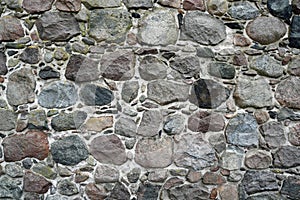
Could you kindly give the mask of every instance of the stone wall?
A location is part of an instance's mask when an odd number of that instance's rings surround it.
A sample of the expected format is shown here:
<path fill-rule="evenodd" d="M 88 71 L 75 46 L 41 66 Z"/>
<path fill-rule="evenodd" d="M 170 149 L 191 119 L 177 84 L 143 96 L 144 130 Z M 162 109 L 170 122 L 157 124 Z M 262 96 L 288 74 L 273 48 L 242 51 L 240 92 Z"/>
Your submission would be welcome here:
<path fill-rule="evenodd" d="M 247 1 L 215 0 L 111 0 L 1 0 L 0 8 L 0 199 L 54 200 L 81 199 L 102 200 L 206 200 L 210 199 L 229 200 L 300 200 L 300 32 L 300 0 L 251 0 Z"/>

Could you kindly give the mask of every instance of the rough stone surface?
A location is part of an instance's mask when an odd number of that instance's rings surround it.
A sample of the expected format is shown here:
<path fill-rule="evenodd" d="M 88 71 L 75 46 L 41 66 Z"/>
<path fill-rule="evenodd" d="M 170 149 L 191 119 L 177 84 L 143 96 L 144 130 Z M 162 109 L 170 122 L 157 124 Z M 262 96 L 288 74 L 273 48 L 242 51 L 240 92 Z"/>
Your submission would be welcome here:
<path fill-rule="evenodd" d="M 229 64 L 221 62 L 213 62 L 208 65 L 208 71 L 210 75 L 220 78 L 227 79 L 232 79 L 234 78 L 236 73 L 235 68 L 235 67 Z"/>
<path fill-rule="evenodd" d="M 138 129 L 137 132 L 138 135 L 141 135 L 147 137 L 151 137 L 159 134 L 159 129 L 160 129 L 162 125 L 162 121 L 163 117 L 160 111 L 154 110 L 148 110 L 150 111 L 145 111 L 143 114 L 143 116 Z"/>
<path fill-rule="evenodd" d="M 89 35 L 93 38 L 99 42 L 103 41 L 121 43 L 125 41 L 127 31 L 129 30 L 132 25 L 129 13 L 125 11 L 127 10 L 117 9 L 96 9 L 98 10 L 93 10 L 91 13 L 89 27 Z"/>
<path fill-rule="evenodd" d="M 92 117 L 88 119 L 84 125 L 84 127 L 83 129 L 90 131 L 100 132 L 104 130 L 113 126 L 113 117 L 111 116 L 103 116 L 99 117 Z"/>
<path fill-rule="evenodd" d="M 129 192 L 127 187 L 125 187 L 123 183 L 119 182 L 117 182 L 114 187 L 112 191 L 111 192 L 110 196 L 107 198 L 105 199 L 110 200 L 117 200 L 130 199 L 130 192 Z"/>
<path fill-rule="evenodd" d="M 91 183 L 90 183 L 86 185 L 85 191 L 88 197 L 92 200 L 98 200 L 99 198 L 101 199 L 105 199 L 107 196 L 107 192 L 104 187 L 99 187 L 98 185 Z"/>
<path fill-rule="evenodd" d="M 205 9 L 205 1 L 201 0 L 184 0 L 183 3 L 183 8 L 186 10 L 196 10 L 205 11 L 206 7 Z"/>
<path fill-rule="evenodd" d="M 115 126 L 115 132 L 116 134 L 128 137 L 135 137 L 137 133 L 137 126 L 135 122 L 135 121 L 130 118 L 125 117 L 121 117 L 116 121 Z"/>
<path fill-rule="evenodd" d="M 167 117 L 164 123 L 163 130 L 169 135 L 174 135 L 182 133 L 185 127 L 185 119 L 182 115 L 178 114 L 174 114 L 176 115 L 171 115 Z"/>
<path fill-rule="evenodd" d="M 299 166 L 300 164 L 300 162 L 298 158 L 300 154 L 300 149 L 296 147 L 292 146 L 281 146 L 273 155 L 273 163 L 275 167 L 283 168 L 287 168 Z"/>
<path fill-rule="evenodd" d="M 139 68 L 139 72 L 142 79 L 149 81 L 158 79 L 162 79 L 166 77 L 167 75 L 167 68 L 168 68 L 164 62 L 158 58 L 154 56 L 152 56 L 148 55 L 150 56 L 145 56 L 140 62 Z"/>
<path fill-rule="evenodd" d="M 272 159 L 268 152 L 261 150 L 251 150 L 247 152 L 245 156 L 245 164 L 248 168 L 253 169 L 264 169 L 269 167 L 272 163 Z"/>
<path fill-rule="evenodd" d="M 52 184 L 44 178 L 41 176 L 35 174 L 29 171 L 25 173 L 24 180 L 24 191 L 29 192 L 33 192 L 41 194 L 46 193 L 49 189 Z"/>
<path fill-rule="evenodd" d="M 293 16 L 289 31 L 289 46 L 291 47 L 300 48 L 299 36 L 300 30 L 300 16 Z"/>
<path fill-rule="evenodd" d="M 189 185 L 184 185 L 175 187 L 169 190 L 168 192 L 169 196 L 171 199 L 184 200 L 192 200 L 194 199 L 205 200 L 209 199 L 209 196 L 208 189 L 198 184 L 187 184 Z"/>
<path fill-rule="evenodd" d="M 72 12 L 76 12 L 80 11 L 81 7 L 81 0 L 60 0 L 56 1 L 55 5 L 57 9 L 61 11 Z"/>
<path fill-rule="evenodd" d="M 86 84 L 80 91 L 80 99 L 85 105 L 90 106 L 101 106 L 106 105 L 112 102 L 114 98 L 112 91 L 103 87 L 93 84 Z"/>
<path fill-rule="evenodd" d="M 223 22 L 207 14 L 205 14 L 199 11 L 196 11 L 192 12 L 188 12 L 185 17 L 184 19 L 184 23 L 182 29 L 182 33 L 186 38 L 194 41 L 204 45 L 214 45 L 218 44 L 223 41 L 226 37 L 225 24 L 224 26 Z"/>
<path fill-rule="evenodd" d="M 14 112 L 10 111 L 12 110 L 0 109 L 0 130 L 3 131 L 8 131 L 14 129 L 16 126 L 17 116 Z"/>
<path fill-rule="evenodd" d="M 191 168 L 195 170 L 198 170 L 212 166 L 213 166 L 216 160 L 215 153 L 214 149 L 207 143 L 203 140 L 200 134 L 193 135 L 191 134 L 184 134 L 179 141 L 175 143 L 174 156 L 174 161 L 177 166 L 182 167 L 186 167 Z"/>
<path fill-rule="evenodd" d="M 220 164 L 223 169 L 232 170 L 238 170 L 242 166 L 244 154 L 243 150 L 237 147 L 233 146 L 229 146 L 221 155 Z"/>
<path fill-rule="evenodd" d="M 61 41 L 65 41 L 80 33 L 80 31 L 78 23 L 73 15 L 68 13 L 60 12 L 46 12 L 35 22 L 36 26 L 39 33 L 39 35 L 42 40 Z"/>
<path fill-rule="evenodd" d="M 119 179 L 119 172 L 115 167 L 111 167 L 107 165 L 101 165 L 97 167 L 94 178 L 96 183 L 108 183 L 117 182 Z"/>
<path fill-rule="evenodd" d="M 259 15 L 259 10 L 253 6 L 248 2 L 236 2 L 228 9 L 228 13 L 232 18 L 245 20 L 249 20 L 255 18 Z"/>
<path fill-rule="evenodd" d="M 106 8 L 119 7 L 121 4 L 121 0 L 96 0 L 98 1 L 92 0 L 82 0 L 82 2 L 86 7 L 91 8 Z"/>
<path fill-rule="evenodd" d="M 172 61 L 170 63 L 170 67 L 187 77 L 193 77 L 200 73 L 200 63 L 198 57 L 192 56 L 188 56 L 186 57 L 177 57 Z"/>
<path fill-rule="evenodd" d="M 17 18 L 10 16 L 7 16 L 0 18 L 0 41 L 7 41 L 16 40 L 24 36 L 24 31 L 19 20 Z"/>
<path fill-rule="evenodd" d="M 84 160 L 88 157 L 88 151 L 86 146 L 84 142 L 79 136 L 75 135 L 71 135 L 58 140 L 51 144 L 51 153 L 55 162 L 65 165 L 75 165 Z"/>
<path fill-rule="evenodd" d="M 221 16 L 225 14 L 227 12 L 228 8 L 228 1 L 226 0 L 208 0 L 206 4 L 207 5 L 207 9 L 210 14 Z"/>
<path fill-rule="evenodd" d="M 247 33 L 249 37 L 255 41 L 259 42 L 261 44 L 265 45 L 273 43 L 277 41 L 284 36 L 287 31 L 285 24 L 280 20 L 278 18 L 272 17 L 258 17 L 252 21 L 247 25 L 246 30 Z"/>
<path fill-rule="evenodd" d="M 137 97 L 139 88 L 139 84 L 138 81 L 128 81 L 124 83 L 121 94 L 122 95 L 122 99 L 126 102 L 129 103 Z"/>
<path fill-rule="evenodd" d="M 242 77 L 238 79 L 238 80 L 236 88 L 234 92 L 234 97 L 236 104 L 243 108 L 248 107 L 262 108 L 263 107 L 272 106 L 273 104 L 273 97 L 271 94 L 271 89 L 266 79 L 262 78 L 258 78 L 258 79 L 254 78 Z"/>
<path fill-rule="evenodd" d="M 46 114 L 44 110 L 33 110 L 35 111 L 31 111 L 28 118 L 28 128 L 30 129 L 34 129 L 47 130 L 48 128 L 47 122 L 47 118 Z"/>
<path fill-rule="evenodd" d="M 26 63 L 31 64 L 37 64 L 39 61 L 39 48 L 34 46 L 31 46 L 29 47 L 24 50 L 20 56 L 20 60 Z"/>
<path fill-rule="evenodd" d="M 76 194 L 80 192 L 79 191 L 75 183 L 71 182 L 70 180 L 64 179 L 60 181 L 59 181 L 57 185 L 57 187 L 58 193 L 59 193 L 66 196 L 71 196 Z"/>
<path fill-rule="evenodd" d="M 46 66 L 46 67 L 40 70 L 39 73 L 39 77 L 42 79 L 46 80 L 51 79 L 60 78 L 60 73 L 56 70 L 48 66 Z"/>
<path fill-rule="evenodd" d="M 295 57 L 295 59 L 294 57 L 290 63 L 289 62 L 288 69 L 288 73 L 292 75 L 299 76 L 300 76 L 300 67 L 299 65 L 300 59 L 299 57 Z"/>
<path fill-rule="evenodd" d="M 300 78 L 292 76 L 287 79 L 282 81 L 278 86 L 276 91 L 275 96 L 278 102 L 283 105 L 290 108 L 300 108 L 300 99 L 298 98 L 300 94 L 299 95 L 300 89 L 299 91 Z"/>
<path fill-rule="evenodd" d="M 287 20 L 291 17 L 292 13 L 292 6 L 291 6 L 289 1 L 287 0 L 268 0 L 267 3 L 267 7 L 270 13 L 274 16 Z"/>
<path fill-rule="evenodd" d="M 231 144 L 240 146 L 244 147 L 251 146 L 257 146 L 258 144 L 258 133 L 257 129 L 258 125 L 253 115 L 244 113 L 246 114 L 239 114 L 235 117 L 230 120 L 227 127 L 226 128 L 226 132 L 227 142 Z"/>
<path fill-rule="evenodd" d="M 50 10 L 52 5 L 54 1 L 55 0 L 23 0 L 22 6 L 27 12 L 32 14 L 33 13 L 39 13 Z"/>
<path fill-rule="evenodd" d="M 280 122 L 268 122 L 270 123 L 263 124 L 259 129 L 263 137 L 267 147 L 272 149 L 277 148 L 283 145 L 286 141 L 285 135 L 284 132 L 284 128 Z"/>
<path fill-rule="evenodd" d="M 299 123 L 295 125 L 291 127 L 290 126 L 288 137 L 289 142 L 293 145 L 298 146 L 300 146 L 300 125 Z"/>
<path fill-rule="evenodd" d="M 160 187 L 161 189 L 160 185 L 156 185 L 149 183 L 145 183 L 147 184 L 140 184 L 140 185 L 137 192 L 138 199 L 144 200 L 153 199 L 157 199 L 159 195 Z"/>
<path fill-rule="evenodd" d="M 139 8 L 143 8 L 145 9 L 154 7 L 153 6 L 153 2 L 150 0 L 125 0 L 123 1 L 126 7 L 130 9 Z"/>
<path fill-rule="evenodd" d="M 163 168 L 168 166 L 172 164 L 173 160 L 173 142 L 171 138 L 163 138 L 159 139 L 151 138 L 144 138 L 139 140 L 136 146 L 135 155 L 135 162 L 140 165 L 146 168 Z"/>
<path fill-rule="evenodd" d="M 18 181 L 10 178 L 6 176 L 1 176 L 0 179 L 0 198 L 7 199 L 20 199 L 22 195 L 22 190 L 18 184 Z"/>
<path fill-rule="evenodd" d="M 222 115 L 215 113 L 211 113 L 204 111 L 199 111 L 192 115 L 188 118 L 188 128 L 191 130 L 195 132 L 200 132 L 205 133 L 209 131 L 214 132 L 222 131 L 224 129 L 225 125 L 224 119 L 223 119 Z"/>
<path fill-rule="evenodd" d="M 71 106 L 75 104 L 78 98 L 77 95 L 77 91 L 73 83 L 68 82 L 64 82 L 56 81 L 58 82 L 54 82 L 47 86 L 43 88 L 38 97 L 38 102 L 42 107 L 49 108 L 65 108 Z"/>
<path fill-rule="evenodd" d="M 52 128 L 56 131 L 64 131 L 78 129 L 84 122 L 87 117 L 87 113 L 86 113 L 82 111 L 76 111 L 72 113 L 65 113 L 63 112 L 56 116 L 52 118 L 51 123 Z"/>
<path fill-rule="evenodd" d="M 284 179 L 283 184 L 281 190 L 281 194 L 286 195 L 290 198 L 288 199 L 295 199 L 299 198 L 300 186 L 299 182 L 300 180 L 299 176 L 296 177 L 290 176 L 285 180 Z"/>
<path fill-rule="evenodd" d="M 10 136 L 5 138 L 2 143 L 3 147 L 4 157 L 5 161 L 11 162 L 14 161 L 18 161 L 23 159 L 27 157 L 33 157 L 38 159 L 41 160 L 45 159 L 48 155 L 49 153 L 49 143 L 46 134 L 42 132 L 38 131 L 30 131 L 25 134 L 18 134 Z"/>
<path fill-rule="evenodd" d="M 5 54 L 5 53 L 0 51 L 0 75 L 4 75 L 7 74 L 8 71 L 7 66 L 6 64 L 7 58 Z"/>
<path fill-rule="evenodd" d="M 164 10 L 155 10 L 155 11 L 144 17 L 143 18 L 139 23 L 139 28 L 137 37 L 139 42 L 139 43 L 149 45 L 160 45 L 164 46 L 176 43 L 178 35 L 178 28 L 176 27 L 176 23 L 174 15 L 172 12 Z"/>
<path fill-rule="evenodd" d="M 283 75 L 283 67 L 282 67 L 280 62 L 277 61 L 271 57 L 267 55 L 263 55 L 265 56 L 260 56 L 254 59 L 251 64 L 251 68 L 255 70 L 261 75 L 273 78 L 277 78 Z"/>
<path fill-rule="evenodd" d="M 102 163 L 107 164 L 121 165 L 125 163 L 127 160 L 126 154 L 125 152 L 125 148 L 120 139 L 120 138 L 115 135 L 102 135 L 104 136 L 99 136 L 93 139 L 90 144 L 89 146 L 89 150 L 92 155 L 93 155 L 95 159 Z"/>

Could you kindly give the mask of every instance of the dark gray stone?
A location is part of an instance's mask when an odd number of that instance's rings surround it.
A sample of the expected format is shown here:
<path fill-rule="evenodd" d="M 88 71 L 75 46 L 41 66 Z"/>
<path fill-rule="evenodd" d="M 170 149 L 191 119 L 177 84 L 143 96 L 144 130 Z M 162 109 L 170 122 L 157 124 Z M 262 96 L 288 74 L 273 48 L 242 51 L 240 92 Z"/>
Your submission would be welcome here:
<path fill-rule="evenodd" d="M 73 135 L 72 136 L 68 136 L 52 143 L 51 148 L 51 153 L 55 162 L 65 165 L 75 165 L 84 160 L 88 157 L 89 153 L 86 146 L 84 142 L 79 136 Z"/>
<path fill-rule="evenodd" d="M 285 20 L 289 20 L 292 15 L 292 7 L 288 0 L 268 0 L 267 3 L 267 7 L 269 11 L 273 16 L 278 17 Z"/>
<path fill-rule="evenodd" d="M 7 58 L 5 54 L 5 53 L 0 51 L 0 75 L 4 75 L 7 74 L 8 71 L 7 66 L 6 64 Z"/>
<path fill-rule="evenodd" d="M 158 198 L 159 193 L 161 186 L 159 185 L 155 185 L 150 183 L 146 183 L 144 184 L 140 184 L 137 192 L 137 196 L 139 200 L 154 200 Z"/>
<path fill-rule="evenodd" d="M 228 13 L 232 18 L 245 20 L 249 20 L 255 18 L 260 14 L 259 10 L 250 4 L 249 2 L 244 1 L 242 2 L 236 2 L 228 9 Z"/>
<path fill-rule="evenodd" d="M 186 185 L 178 186 L 168 190 L 168 195 L 170 199 L 183 200 L 205 200 L 209 199 L 209 194 L 208 189 L 201 185 L 197 184 L 192 184 L 194 185 L 188 184 Z"/>
<path fill-rule="evenodd" d="M 34 110 L 30 112 L 28 118 L 28 128 L 31 129 L 38 129 L 42 130 L 44 129 L 48 129 L 47 120 L 46 112 L 43 110 Z"/>
<path fill-rule="evenodd" d="M 80 94 L 79 95 L 81 100 L 85 105 L 90 106 L 101 106 L 106 105 L 112 102 L 114 98 L 112 91 L 103 87 L 98 86 L 94 84 L 87 84 L 80 90 Z"/>
<path fill-rule="evenodd" d="M 139 88 L 139 84 L 138 81 L 127 81 L 129 82 L 125 82 L 122 89 L 121 96 L 122 94 L 122 98 L 125 102 L 129 103 L 137 97 Z"/>
<path fill-rule="evenodd" d="M 54 82 L 49 85 L 45 86 L 40 93 L 38 97 L 38 102 L 42 107 L 49 108 L 65 108 L 71 106 L 75 104 L 78 98 L 77 93 L 77 91 L 73 83 L 68 82 L 64 82 L 56 81 L 58 82 Z"/>
<path fill-rule="evenodd" d="M 136 9 L 140 8 L 144 9 L 142 8 L 146 9 L 151 8 L 153 7 L 153 3 L 152 0 L 123 0 L 123 2 L 128 9 L 134 9 L 132 8 Z"/>
<path fill-rule="evenodd" d="M 120 117 L 115 123 L 115 132 L 116 134 L 121 135 L 127 137 L 135 137 L 137 133 L 137 127 L 136 123 L 133 119 L 125 117 Z"/>
<path fill-rule="evenodd" d="M 265 143 L 268 148 L 273 149 L 277 148 L 285 144 L 286 140 L 284 132 L 284 126 L 279 122 L 274 122 L 274 121 L 262 125 L 259 129 L 263 137 Z"/>
<path fill-rule="evenodd" d="M 79 191 L 75 183 L 74 183 L 69 180 L 65 179 L 60 181 L 59 181 L 57 185 L 57 189 L 58 193 L 59 193 L 66 196 L 71 196 L 79 193 Z"/>
<path fill-rule="evenodd" d="M 300 115 L 299 113 L 295 113 L 292 109 L 286 108 L 281 108 L 278 113 L 277 116 L 278 121 L 283 121 L 287 119 L 291 120 L 292 121 L 299 121 L 300 119 Z"/>
<path fill-rule="evenodd" d="M 149 81 L 157 79 L 164 79 L 167 75 L 167 71 L 168 67 L 163 61 L 158 58 L 154 56 L 145 56 L 140 62 L 139 68 L 139 72 L 142 79 Z"/>
<path fill-rule="evenodd" d="M 39 35 L 42 40 L 61 41 L 65 41 L 80 33 L 80 31 L 78 23 L 73 15 L 69 13 L 63 12 L 46 12 L 35 22 Z"/>
<path fill-rule="evenodd" d="M 31 64 L 37 64 L 39 62 L 40 58 L 39 48 L 34 46 L 32 46 L 27 48 L 21 53 L 20 58 L 20 60 L 26 63 Z"/>
<path fill-rule="evenodd" d="M 51 123 L 52 128 L 56 131 L 61 131 L 74 130 L 80 128 L 80 127 L 84 122 L 87 117 L 87 113 L 82 111 L 75 111 L 71 113 L 67 113 L 63 112 L 56 116 L 52 118 Z"/>
<path fill-rule="evenodd" d="M 199 47 L 195 49 L 197 50 L 196 55 L 201 58 L 214 58 L 215 56 L 215 54 L 211 48 L 205 47 Z"/>
<path fill-rule="evenodd" d="M 121 6 L 121 0 L 82 0 L 82 2 L 86 7 L 90 9 L 99 8 L 108 8 L 117 7 Z"/>
<path fill-rule="evenodd" d="M 250 67 L 258 72 L 258 74 L 269 77 L 273 78 L 277 78 L 283 75 L 283 69 L 284 69 L 279 61 L 277 61 L 270 56 L 266 55 L 262 55 L 264 56 L 260 56 L 254 59 L 251 64 Z"/>
<path fill-rule="evenodd" d="M 300 189 L 300 177 L 298 176 L 290 176 L 285 180 L 284 179 L 283 184 L 280 192 L 284 195 L 287 195 L 288 199 L 299 199 Z"/>
<path fill-rule="evenodd" d="M 275 193 L 276 194 L 272 193 L 267 193 L 269 194 L 258 194 L 249 196 L 246 200 L 286 200 L 288 199 L 284 197 L 279 194 Z"/>
<path fill-rule="evenodd" d="M 117 182 L 114 187 L 109 196 L 109 197 L 106 198 L 106 200 L 119 200 L 130 199 L 130 193 L 128 189 L 123 183 L 119 182 Z"/>
<path fill-rule="evenodd" d="M 47 66 L 46 67 L 40 70 L 39 73 L 39 77 L 42 79 L 46 80 L 51 79 L 60 78 L 60 73 L 51 67 Z"/>
<path fill-rule="evenodd" d="M 226 132 L 227 142 L 234 145 L 245 147 L 253 146 L 257 146 L 258 144 L 258 134 L 257 129 L 258 125 L 253 115 L 245 113 L 246 114 L 239 114 L 235 117 L 231 119 L 230 120 L 227 127 L 226 128 Z"/>
<path fill-rule="evenodd" d="M 22 189 L 19 187 L 18 182 L 17 180 L 9 178 L 10 177 L 5 176 L 1 175 L 3 176 L 0 176 L 0 198 L 3 199 L 20 199 L 22 194 Z"/>
<path fill-rule="evenodd" d="M 134 168 L 127 174 L 127 178 L 130 183 L 136 183 L 139 179 L 141 173 L 141 169 L 139 168 Z"/>
<path fill-rule="evenodd" d="M 294 17 L 293 15 L 292 21 L 290 26 L 289 37 L 289 46 L 292 47 L 296 48 L 300 48 L 300 44 L 299 40 L 300 36 L 299 37 L 300 31 L 300 16 L 295 15 Z"/>
<path fill-rule="evenodd" d="M 200 69 L 200 63 L 198 57 L 192 56 L 189 56 L 185 57 L 175 57 L 175 59 L 170 62 L 170 67 L 182 74 L 186 77 L 193 77 L 197 75 L 199 75 Z"/>
<path fill-rule="evenodd" d="M 213 62 L 208 65 L 208 73 L 213 76 L 220 78 L 227 79 L 232 79 L 234 78 L 236 73 L 235 68 L 235 67 L 229 64 L 222 62 Z"/>
<path fill-rule="evenodd" d="M 293 167 L 300 166 L 300 162 L 299 158 L 300 154 L 300 148 L 299 148 L 292 146 L 281 146 L 273 155 L 273 164 L 275 167 L 284 168 L 288 168 Z"/>
<path fill-rule="evenodd" d="M 15 128 L 16 126 L 17 116 L 18 115 L 14 113 L 14 112 L 10 110 L 0 109 L 0 130 L 3 131 L 9 131 Z"/>

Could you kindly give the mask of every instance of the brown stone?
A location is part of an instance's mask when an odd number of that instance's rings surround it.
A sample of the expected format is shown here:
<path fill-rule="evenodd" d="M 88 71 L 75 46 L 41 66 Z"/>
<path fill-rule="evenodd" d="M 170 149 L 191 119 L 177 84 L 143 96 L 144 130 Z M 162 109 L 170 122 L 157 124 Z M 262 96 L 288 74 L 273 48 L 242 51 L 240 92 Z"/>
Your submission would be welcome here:
<path fill-rule="evenodd" d="M 268 154 L 268 152 L 261 150 L 257 150 L 253 149 L 255 150 L 250 150 L 246 153 L 245 160 L 245 164 L 248 168 L 255 169 L 263 169 L 267 168 L 271 165 L 272 161 L 271 155 Z"/>
<path fill-rule="evenodd" d="M 245 47 L 250 45 L 251 43 L 249 39 L 248 39 L 244 36 L 240 34 L 235 34 L 233 40 L 233 44 L 236 46 Z"/>
<path fill-rule="evenodd" d="M 49 145 L 48 141 L 47 136 L 48 135 L 43 132 L 39 131 L 29 131 L 25 134 L 16 134 L 8 137 L 3 140 L 4 159 L 9 162 L 12 161 L 18 161 L 23 159 L 24 158 L 29 157 L 33 157 L 42 160 L 46 158 L 48 156 L 49 152 Z"/>
<path fill-rule="evenodd" d="M 209 185 L 218 185 L 222 184 L 226 182 L 226 179 L 221 175 L 217 173 L 210 172 L 206 172 L 203 176 L 203 183 Z"/>
<path fill-rule="evenodd" d="M 300 97 L 299 99 L 300 93 L 300 78 L 292 76 L 280 82 L 277 88 L 275 95 L 275 97 L 280 104 L 286 106 L 290 108 L 293 108 L 300 109 Z"/>
<path fill-rule="evenodd" d="M 289 128 L 289 132 L 290 131 L 288 135 L 289 142 L 293 145 L 298 146 L 300 146 L 300 123 L 297 124 Z"/>
<path fill-rule="evenodd" d="M 111 116 L 102 116 L 100 117 L 93 117 L 88 119 L 84 126 L 84 130 L 85 129 L 89 131 L 93 131 L 100 132 L 104 130 L 113 126 L 113 117 Z"/>
<path fill-rule="evenodd" d="M 241 66 L 247 66 L 248 63 L 247 58 L 244 53 L 241 52 L 236 54 L 233 56 L 232 64 L 234 65 Z"/>
<path fill-rule="evenodd" d="M 181 0 L 158 0 L 158 3 L 164 6 L 166 6 L 176 8 L 180 8 Z"/>
<path fill-rule="evenodd" d="M 10 16 L 5 16 L 0 18 L 0 42 L 3 41 L 7 41 L 16 40 L 24 36 L 24 31 L 19 20 L 17 18 Z"/>
<path fill-rule="evenodd" d="M 236 185 L 230 184 L 226 184 L 224 185 L 223 185 L 218 188 L 220 196 L 222 200 L 238 200 L 239 198 L 238 193 L 238 189 Z"/>
<path fill-rule="evenodd" d="M 183 179 L 177 178 L 178 177 L 173 177 L 169 179 L 165 182 L 165 183 L 163 187 L 165 189 L 170 189 L 170 188 L 178 186 L 184 183 Z"/>
<path fill-rule="evenodd" d="M 52 5 L 54 1 L 55 0 L 23 0 L 23 4 L 22 5 L 25 10 L 29 13 L 38 13 L 46 11 L 51 9 Z"/>
<path fill-rule="evenodd" d="M 184 0 L 183 3 L 183 8 L 186 10 L 198 10 L 205 11 L 205 4 L 203 0 Z"/>
<path fill-rule="evenodd" d="M 37 175 L 29 171 L 28 170 L 25 174 L 24 179 L 24 183 L 23 188 L 24 186 L 24 191 L 29 192 L 33 192 L 37 193 L 42 194 L 46 193 L 49 189 L 51 185 L 51 183 L 41 176 L 39 175 Z"/>
<path fill-rule="evenodd" d="M 213 188 L 210 194 L 210 197 L 208 198 L 212 199 L 216 199 L 218 194 L 218 190 L 215 188 Z"/>
<path fill-rule="evenodd" d="M 192 168 L 190 171 L 189 169 L 189 171 L 186 178 L 187 178 L 188 181 L 192 183 L 196 183 L 196 182 L 200 181 L 200 180 L 202 176 L 201 172 L 193 170 Z"/>
<path fill-rule="evenodd" d="M 99 185 L 97 185 L 93 183 L 90 183 L 86 185 L 85 190 L 86 193 L 90 200 L 103 200 L 108 196 L 107 192 L 104 187 L 103 187 Z"/>
<path fill-rule="evenodd" d="M 262 110 L 256 110 L 254 113 L 254 117 L 255 117 L 258 124 L 262 124 L 268 121 L 269 119 L 269 115 L 266 111 Z"/>
<path fill-rule="evenodd" d="M 81 0 L 57 0 L 55 5 L 57 9 L 61 11 L 72 12 L 76 12 L 80 11 L 81 7 Z"/>
<path fill-rule="evenodd" d="M 215 113 L 211 113 L 204 111 L 200 111 L 189 117 L 188 122 L 188 128 L 193 131 L 196 132 L 201 132 L 205 133 L 209 131 L 215 132 L 223 130 L 223 129 L 225 125 L 224 119 L 222 116 L 222 115 Z"/>
<path fill-rule="evenodd" d="M 125 153 L 125 148 L 119 137 L 115 135 L 105 135 L 94 138 L 89 146 L 90 150 L 90 152 L 94 157 L 97 160 L 102 163 L 110 164 L 121 165 L 127 161 L 126 152 Z"/>

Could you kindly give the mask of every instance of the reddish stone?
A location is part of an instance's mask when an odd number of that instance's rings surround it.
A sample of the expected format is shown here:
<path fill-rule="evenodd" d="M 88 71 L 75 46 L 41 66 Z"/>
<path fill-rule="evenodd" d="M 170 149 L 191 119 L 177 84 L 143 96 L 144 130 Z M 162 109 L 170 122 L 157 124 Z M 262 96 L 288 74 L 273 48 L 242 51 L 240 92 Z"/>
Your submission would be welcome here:
<path fill-rule="evenodd" d="M 210 194 L 210 197 L 208 198 L 212 199 L 216 199 L 218 194 L 218 190 L 215 188 L 213 188 Z"/>
<path fill-rule="evenodd" d="M 85 191 L 90 200 L 103 200 L 108 196 L 107 192 L 103 187 L 95 185 L 96 184 L 90 183 L 86 185 Z"/>
<path fill-rule="evenodd" d="M 184 0 L 183 4 L 183 8 L 186 10 L 198 10 L 205 11 L 205 4 L 203 0 Z"/>
<path fill-rule="evenodd" d="M 269 116 L 268 112 L 267 112 L 263 110 L 256 110 L 254 113 L 254 117 L 255 117 L 258 124 L 262 124 L 268 121 L 269 120 Z"/>
<path fill-rule="evenodd" d="M 48 135 L 43 132 L 39 131 L 29 131 L 25 134 L 18 134 L 10 136 L 4 139 L 2 145 L 3 145 L 4 155 L 4 159 L 9 162 L 12 161 L 18 161 L 23 159 L 24 158 L 29 157 L 33 157 L 42 160 L 46 158 L 48 156 L 49 152 L 49 145 L 48 141 L 47 136 Z"/>
<path fill-rule="evenodd" d="M 298 146 L 300 146 L 300 123 L 297 124 L 292 127 L 290 127 L 289 131 L 290 131 L 288 135 L 289 142 L 293 145 Z"/>
<path fill-rule="evenodd" d="M 223 130 L 223 129 L 225 125 L 224 119 L 222 116 L 222 115 L 215 113 L 211 113 L 204 111 L 200 111 L 189 117 L 188 122 L 188 128 L 193 131 L 196 132 L 201 132 L 205 133 L 209 131 L 213 131 L 214 132 Z"/>
<path fill-rule="evenodd" d="M 7 41 L 16 40 L 24 36 L 24 31 L 19 20 L 17 18 L 10 16 L 6 16 L 1 18 L 0 19 L 0 42 L 3 41 Z"/>
<path fill-rule="evenodd" d="M 221 175 L 217 173 L 210 172 L 206 172 L 203 177 L 203 182 L 204 184 L 213 185 L 220 185 L 226 182 L 226 179 Z"/>
<path fill-rule="evenodd" d="M 238 200 L 239 198 L 238 193 L 238 189 L 236 185 L 230 184 L 225 184 L 227 185 L 223 185 L 218 188 L 220 195 L 220 196 L 222 200 Z"/>
<path fill-rule="evenodd" d="M 169 189 L 173 187 L 179 186 L 180 185 L 184 183 L 185 182 L 181 179 L 176 177 L 171 177 L 173 178 L 168 179 L 165 183 L 163 187 L 163 188 L 168 190 Z"/>
<path fill-rule="evenodd" d="M 201 172 L 196 171 L 191 169 L 190 171 L 189 169 L 189 171 L 186 178 L 187 178 L 188 181 L 192 183 L 196 183 L 196 182 L 200 181 L 202 175 Z"/>
<path fill-rule="evenodd" d="M 247 58 L 246 57 L 244 53 L 240 52 L 240 53 L 234 55 L 232 63 L 234 65 L 240 66 L 244 66 L 248 64 Z"/>
<path fill-rule="evenodd" d="M 245 47 L 250 45 L 251 43 L 249 39 L 248 39 L 244 36 L 240 34 L 235 34 L 233 40 L 233 44 L 236 46 Z"/>
<path fill-rule="evenodd" d="M 46 11 L 51 9 L 52 5 L 54 1 L 55 0 L 23 0 L 23 4 L 22 5 L 25 10 L 29 13 L 38 13 Z"/>
<path fill-rule="evenodd" d="M 57 0 L 55 5 L 57 9 L 61 11 L 72 12 L 76 12 L 80 11 L 81 7 L 81 0 Z"/>
<path fill-rule="evenodd" d="M 51 185 L 51 183 L 41 176 L 35 174 L 29 171 L 27 171 L 24 177 L 24 183 L 23 188 L 24 186 L 24 191 L 29 192 L 33 192 L 41 194 L 46 193 Z"/>

